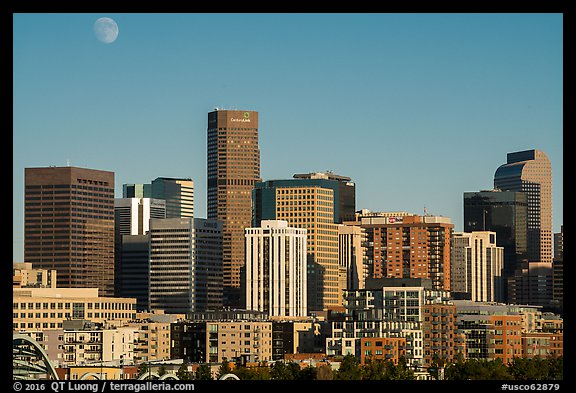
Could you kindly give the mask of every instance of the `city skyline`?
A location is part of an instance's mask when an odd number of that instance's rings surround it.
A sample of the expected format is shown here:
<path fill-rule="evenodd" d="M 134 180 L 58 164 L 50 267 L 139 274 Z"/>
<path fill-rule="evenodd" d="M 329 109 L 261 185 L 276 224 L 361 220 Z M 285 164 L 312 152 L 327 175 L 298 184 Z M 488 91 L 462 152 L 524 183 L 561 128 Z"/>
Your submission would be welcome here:
<path fill-rule="evenodd" d="M 207 218 L 206 149 L 207 114 L 216 108 L 258 111 L 261 180 L 291 179 L 294 174 L 331 170 L 356 182 L 356 208 L 377 211 L 405 211 L 416 214 L 427 213 L 449 217 L 458 232 L 463 230 L 463 193 L 492 189 L 495 170 L 505 162 L 508 153 L 538 148 L 549 156 L 552 168 L 553 233 L 558 233 L 563 222 L 562 14 L 245 14 L 240 17 L 232 14 L 13 14 L 13 260 L 23 261 L 24 169 L 33 167 L 70 166 L 115 172 L 115 198 L 122 198 L 122 184 L 145 183 L 162 176 L 189 178 L 194 182 L 194 217 Z M 117 40 L 108 44 L 99 41 L 91 29 L 99 17 L 112 17 L 120 26 Z"/>

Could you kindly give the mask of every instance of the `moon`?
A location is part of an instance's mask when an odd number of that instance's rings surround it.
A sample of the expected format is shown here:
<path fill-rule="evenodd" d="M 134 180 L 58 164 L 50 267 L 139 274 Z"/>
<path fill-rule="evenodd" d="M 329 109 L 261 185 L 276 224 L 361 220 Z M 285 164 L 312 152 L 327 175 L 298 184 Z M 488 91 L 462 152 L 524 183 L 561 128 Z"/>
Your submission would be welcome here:
<path fill-rule="evenodd" d="M 117 23 L 112 19 L 107 17 L 103 17 L 96 20 L 94 24 L 94 31 L 97 39 L 104 43 L 109 44 L 114 42 L 118 36 L 119 30 Z"/>

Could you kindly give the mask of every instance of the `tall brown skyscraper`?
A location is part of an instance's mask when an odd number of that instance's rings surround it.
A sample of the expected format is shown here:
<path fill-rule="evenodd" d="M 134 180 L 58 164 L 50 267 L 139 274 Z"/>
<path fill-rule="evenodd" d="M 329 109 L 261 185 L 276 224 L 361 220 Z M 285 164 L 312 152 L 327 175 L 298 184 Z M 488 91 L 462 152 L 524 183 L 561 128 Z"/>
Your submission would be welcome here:
<path fill-rule="evenodd" d="M 99 288 L 101 296 L 114 296 L 114 172 L 73 167 L 25 168 L 25 202 L 24 257 L 26 262 L 31 262 L 35 268 L 57 269 L 57 286 L 62 287 Z"/>
<path fill-rule="evenodd" d="M 207 146 L 207 218 L 223 220 L 223 267 L 224 289 L 224 306 L 240 307 L 240 268 L 245 265 L 244 236 L 244 229 L 252 226 L 252 190 L 256 182 L 260 181 L 260 154 L 258 142 L 258 111 L 227 110 L 217 109 L 208 113 Z"/>

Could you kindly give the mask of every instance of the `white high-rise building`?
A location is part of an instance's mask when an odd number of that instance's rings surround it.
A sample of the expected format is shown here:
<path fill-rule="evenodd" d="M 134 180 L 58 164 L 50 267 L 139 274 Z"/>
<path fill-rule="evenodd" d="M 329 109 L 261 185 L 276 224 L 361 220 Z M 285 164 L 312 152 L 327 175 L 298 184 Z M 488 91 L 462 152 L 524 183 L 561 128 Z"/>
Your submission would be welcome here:
<path fill-rule="evenodd" d="M 261 220 L 261 227 L 245 228 L 246 255 L 245 276 L 245 299 L 246 309 L 266 312 L 270 316 L 307 316 L 307 310 L 307 255 L 307 229 L 288 227 L 288 222 L 283 220 Z"/>
<path fill-rule="evenodd" d="M 471 232 L 453 232 L 451 259 L 451 292 L 470 293 L 472 301 L 497 302 L 505 301 L 503 289 L 502 274 L 504 248 L 496 246 L 496 233 L 489 231 L 475 231 Z"/>
<path fill-rule="evenodd" d="M 145 235 L 149 230 L 149 222 L 151 218 L 166 218 L 166 201 L 161 199 L 131 197 L 133 198 L 116 198 L 114 201 L 115 216 L 116 236 L 127 235 Z"/>

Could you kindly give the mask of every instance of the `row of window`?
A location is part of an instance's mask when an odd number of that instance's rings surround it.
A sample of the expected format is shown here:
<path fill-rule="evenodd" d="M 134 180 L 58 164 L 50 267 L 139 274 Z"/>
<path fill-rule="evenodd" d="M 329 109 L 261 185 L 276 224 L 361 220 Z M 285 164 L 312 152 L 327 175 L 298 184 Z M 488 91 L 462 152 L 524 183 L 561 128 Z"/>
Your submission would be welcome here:
<path fill-rule="evenodd" d="M 19 309 L 23 310 L 58 309 L 60 310 L 65 309 L 70 309 L 72 304 L 72 303 L 68 302 L 57 302 L 59 303 L 51 302 L 30 302 L 26 303 L 22 302 L 20 303 L 13 303 L 13 309 L 17 310 Z M 123 303 L 93 303 L 89 302 L 87 305 L 87 309 L 117 310 L 135 310 L 135 304 Z M 73 303 L 73 304 L 74 308 L 80 307 L 83 308 L 85 303 Z"/>

